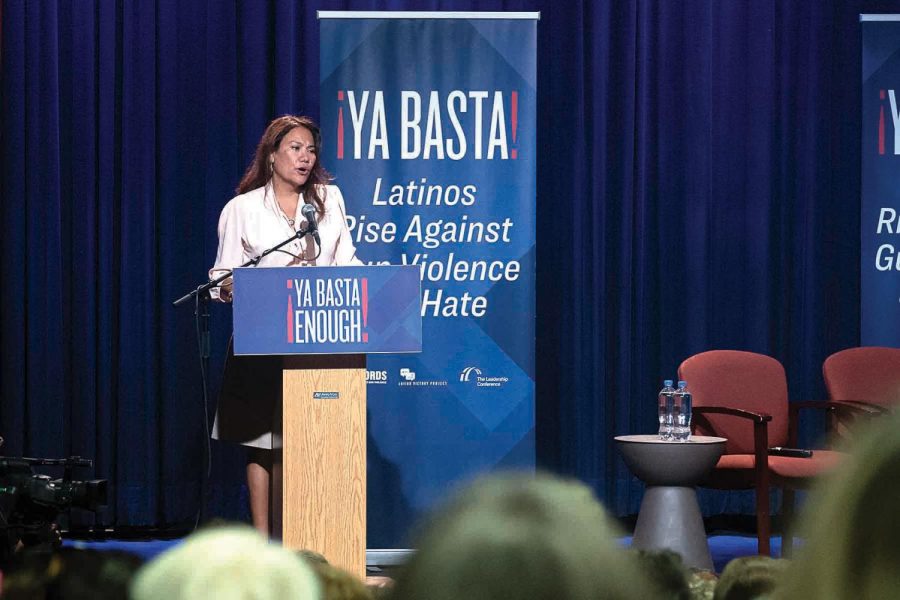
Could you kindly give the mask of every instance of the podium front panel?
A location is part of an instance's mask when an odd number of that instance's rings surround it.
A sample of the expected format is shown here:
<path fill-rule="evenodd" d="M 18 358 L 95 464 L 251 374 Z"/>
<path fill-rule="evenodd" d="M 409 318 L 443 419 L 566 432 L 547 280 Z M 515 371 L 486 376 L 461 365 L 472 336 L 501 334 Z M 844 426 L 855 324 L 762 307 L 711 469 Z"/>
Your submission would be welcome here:
<path fill-rule="evenodd" d="M 342 354 L 400 353 L 420 352 L 422 344 L 421 291 L 420 267 L 412 265 L 398 266 L 240 268 L 234 270 L 234 352 L 239 355 Z"/>

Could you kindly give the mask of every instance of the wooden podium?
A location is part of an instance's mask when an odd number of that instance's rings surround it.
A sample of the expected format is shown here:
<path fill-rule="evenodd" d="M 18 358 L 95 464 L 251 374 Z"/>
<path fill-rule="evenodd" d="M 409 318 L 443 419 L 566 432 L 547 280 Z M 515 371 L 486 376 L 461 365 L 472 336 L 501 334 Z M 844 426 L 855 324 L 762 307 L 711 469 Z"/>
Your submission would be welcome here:
<path fill-rule="evenodd" d="M 270 515 L 273 538 L 280 539 L 286 547 L 321 552 L 330 562 L 363 578 L 366 572 L 366 353 L 421 352 L 420 272 L 417 266 L 379 266 L 371 267 L 236 268 L 234 303 L 235 354 L 283 355 L 282 405 L 273 418 L 275 461 L 273 466 Z"/>
<path fill-rule="evenodd" d="M 281 450 L 276 449 L 272 480 L 272 535 L 287 547 L 295 549 L 312 549 L 323 554 L 331 562 L 361 577 L 365 577 L 366 523 L 366 402 L 365 354 L 284 357 L 282 414 L 276 416 L 276 432 L 280 421 L 282 436 Z M 318 399 L 314 394 L 322 390 L 335 393 L 338 398 Z"/>

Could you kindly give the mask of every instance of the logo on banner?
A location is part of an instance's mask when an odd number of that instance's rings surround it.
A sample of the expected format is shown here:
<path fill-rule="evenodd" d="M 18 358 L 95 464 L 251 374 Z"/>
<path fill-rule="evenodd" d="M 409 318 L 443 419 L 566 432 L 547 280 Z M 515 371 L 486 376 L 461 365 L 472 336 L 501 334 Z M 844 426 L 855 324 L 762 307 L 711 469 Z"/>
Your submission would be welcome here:
<path fill-rule="evenodd" d="M 399 370 L 402 381 L 398 382 L 398 386 L 404 387 L 417 386 L 444 387 L 448 385 L 448 382 L 444 380 L 417 380 L 415 372 L 408 368 L 404 367 Z"/>
<path fill-rule="evenodd" d="M 374 371 L 376 370 L 366 370 L 366 380 L 367 384 L 380 384 L 382 385 L 387 384 L 387 379 L 388 379 L 386 370 Z"/>
<path fill-rule="evenodd" d="M 345 277 L 332 279 L 287 279 L 287 340 L 289 344 L 368 343 L 369 334 L 366 330 L 368 321 L 368 278 Z"/>
<path fill-rule="evenodd" d="M 491 387 L 498 388 L 509 382 L 509 378 L 504 376 L 483 376 L 482 371 L 477 367 L 471 366 L 465 368 L 460 374 L 460 382 L 474 382 L 477 387 Z"/>
<path fill-rule="evenodd" d="M 414 90 L 402 90 L 399 97 L 400 121 L 389 125 L 399 133 L 400 160 L 436 159 L 461 160 L 469 155 L 476 160 L 518 159 L 518 91 L 454 90 L 445 95 L 433 90 L 426 95 Z M 362 159 L 364 152 L 367 159 L 391 159 L 388 115 L 384 90 L 338 90 L 337 95 L 338 103 L 337 138 L 337 159 L 344 160 L 347 128 L 344 110 L 346 103 L 350 133 L 350 150 L 347 154 L 354 159 Z"/>
<path fill-rule="evenodd" d="M 480 369 L 476 367 L 467 367 L 461 372 L 460 377 L 460 382 L 466 382 L 470 381 L 473 373 L 477 376 L 480 376 L 482 373 Z"/>

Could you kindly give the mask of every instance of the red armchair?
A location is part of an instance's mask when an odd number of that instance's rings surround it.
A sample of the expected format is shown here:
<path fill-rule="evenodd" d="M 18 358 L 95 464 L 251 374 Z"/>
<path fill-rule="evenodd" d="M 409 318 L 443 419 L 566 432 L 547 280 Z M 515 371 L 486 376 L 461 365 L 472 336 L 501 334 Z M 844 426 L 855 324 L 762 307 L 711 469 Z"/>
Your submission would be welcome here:
<path fill-rule="evenodd" d="M 856 402 L 888 411 L 900 406 L 900 349 L 883 347 L 858 347 L 843 350 L 829 356 L 823 364 L 823 375 L 830 400 Z"/>
<path fill-rule="evenodd" d="M 755 489 L 758 553 L 769 556 L 771 531 L 769 491 L 772 486 L 783 488 L 783 517 L 788 521 L 793 513 L 794 490 L 807 487 L 811 479 L 835 465 L 840 460 L 840 453 L 816 449 L 810 459 L 768 455 L 768 448 L 776 446 L 796 447 L 798 418 L 800 409 L 816 409 L 837 412 L 858 412 L 846 404 L 825 402 L 789 402 L 785 372 L 780 362 L 768 356 L 743 351 L 715 350 L 695 355 L 685 360 L 679 367 L 679 379 L 686 381 L 694 402 L 692 430 L 699 435 L 713 435 L 727 438 L 725 452 L 703 486 L 718 489 Z M 784 536 L 784 550 L 789 553 L 791 545 L 790 537 Z"/>

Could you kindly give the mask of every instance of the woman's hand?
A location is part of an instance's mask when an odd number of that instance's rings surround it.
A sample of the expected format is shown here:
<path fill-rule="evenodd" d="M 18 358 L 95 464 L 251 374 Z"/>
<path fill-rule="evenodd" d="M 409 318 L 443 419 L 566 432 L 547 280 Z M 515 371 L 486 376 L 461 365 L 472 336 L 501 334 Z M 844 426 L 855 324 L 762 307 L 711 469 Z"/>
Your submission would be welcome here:
<path fill-rule="evenodd" d="M 233 278 L 229 278 L 222 283 L 219 287 L 219 297 L 221 301 L 226 302 L 232 302 L 233 298 Z"/>

